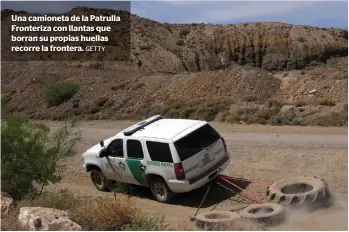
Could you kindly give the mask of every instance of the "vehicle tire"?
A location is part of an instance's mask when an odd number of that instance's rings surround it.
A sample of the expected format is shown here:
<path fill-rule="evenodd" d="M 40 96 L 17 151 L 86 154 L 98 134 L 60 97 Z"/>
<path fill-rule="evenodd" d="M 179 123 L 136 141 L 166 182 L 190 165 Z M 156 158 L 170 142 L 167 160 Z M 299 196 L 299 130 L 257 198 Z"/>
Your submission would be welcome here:
<path fill-rule="evenodd" d="M 240 214 L 236 212 L 226 211 L 212 211 L 208 212 L 202 213 L 195 217 L 196 225 L 198 228 L 203 229 L 207 229 L 211 230 L 212 229 L 216 231 L 219 226 L 219 224 L 227 224 L 231 222 L 233 222 L 241 218 Z"/>
<path fill-rule="evenodd" d="M 100 191 L 109 191 L 109 182 L 104 175 L 101 170 L 95 169 L 91 171 L 90 174 L 91 179 L 96 188 Z"/>
<path fill-rule="evenodd" d="M 269 202 L 285 205 L 295 205 L 302 206 L 300 205 L 310 204 L 328 199 L 330 196 L 327 183 L 322 179 L 315 177 L 303 177 L 286 179 L 273 183 L 267 190 L 266 194 Z"/>
<path fill-rule="evenodd" d="M 163 179 L 159 177 L 153 177 L 150 182 L 150 185 L 151 191 L 153 195 L 156 200 L 162 203 L 170 203 L 174 199 L 175 195 L 169 188 Z"/>
<path fill-rule="evenodd" d="M 242 218 L 253 220 L 269 224 L 277 224 L 283 221 L 284 219 L 284 208 L 282 205 L 273 203 L 265 203 L 261 204 L 254 204 L 250 205 L 241 211 L 240 214 Z"/>

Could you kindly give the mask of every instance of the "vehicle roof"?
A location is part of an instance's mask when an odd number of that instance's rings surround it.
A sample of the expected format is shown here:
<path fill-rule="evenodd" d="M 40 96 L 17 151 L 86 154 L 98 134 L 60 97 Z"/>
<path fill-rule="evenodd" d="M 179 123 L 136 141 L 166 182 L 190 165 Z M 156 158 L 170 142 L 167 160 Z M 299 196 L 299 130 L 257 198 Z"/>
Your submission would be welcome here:
<path fill-rule="evenodd" d="M 143 137 L 154 138 L 170 140 L 185 130 L 191 127 L 200 123 L 206 123 L 206 122 L 198 120 L 180 119 L 161 119 L 159 120 L 154 122 L 149 125 L 145 126 L 144 129 L 142 129 L 136 132 L 130 136 L 124 136 L 127 137 Z M 120 132 L 122 133 L 128 130 L 128 128 L 122 131 Z M 133 126 L 129 127 L 130 128 Z"/>

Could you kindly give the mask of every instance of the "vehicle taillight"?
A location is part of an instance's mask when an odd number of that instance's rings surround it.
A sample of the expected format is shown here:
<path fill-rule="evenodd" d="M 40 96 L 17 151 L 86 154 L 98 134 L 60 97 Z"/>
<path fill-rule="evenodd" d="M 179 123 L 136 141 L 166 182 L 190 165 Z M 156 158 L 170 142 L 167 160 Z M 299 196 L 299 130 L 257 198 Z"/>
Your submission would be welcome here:
<path fill-rule="evenodd" d="M 227 153 L 227 147 L 225 141 L 223 137 L 221 137 L 224 147 L 225 153 Z"/>
<path fill-rule="evenodd" d="M 174 166 L 176 177 L 178 180 L 182 180 L 185 179 L 185 175 L 184 170 L 182 164 L 183 163 L 175 163 Z"/>

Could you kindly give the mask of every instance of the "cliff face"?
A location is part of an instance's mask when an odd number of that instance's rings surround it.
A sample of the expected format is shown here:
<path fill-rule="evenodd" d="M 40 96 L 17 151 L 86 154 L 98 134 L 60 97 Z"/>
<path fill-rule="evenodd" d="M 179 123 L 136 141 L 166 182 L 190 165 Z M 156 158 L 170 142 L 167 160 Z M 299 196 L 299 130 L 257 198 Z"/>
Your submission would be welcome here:
<path fill-rule="evenodd" d="M 306 67 L 325 64 L 329 58 L 347 56 L 348 31 L 340 29 L 329 29 L 269 22 L 258 23 L 243 23 L 231 25 L 193 24 L 173 24 L 161 23 L 131 15 L 131 59 L 123 62 L 126 66 L 153 72 L 208 71 L 218 69 L 231 69 L 235 64 L 257 67 L 267 70 L 283 70 L 302 69 Z M 122 40 L 129 39 L 128 35 L 121 39 L 117 36 L 122 32 L 116 32 L 110 35 L 113 41 L 118 41 L 118 43 L 111 42 L 103 44 L 112 47 L 111 52 L 99 55 L 99 60 L 113 60 L 116 54 L 120 53 L 120 44 L 127 44 Z M 101 9 L 75 8 L 66 14 L 102 14 L 109 15 L 116 11 Z M 12 20 L 8 16 L 14 12 L 6 9 L 2 15 L 3 33 L 7 33 Z M 76 60 L 80 58 L 75 54 L 72 58 Z M 80 53 L 86 59 L 92 58 Z M 3 47 L 10 46 L 4 41 Z M 25 12 L 17 12 L 17 14 L 28 14 Z M 35 57 L 38 54 L 30 54 Z M 70 59 L 67 55 L 65 60 Z"/>

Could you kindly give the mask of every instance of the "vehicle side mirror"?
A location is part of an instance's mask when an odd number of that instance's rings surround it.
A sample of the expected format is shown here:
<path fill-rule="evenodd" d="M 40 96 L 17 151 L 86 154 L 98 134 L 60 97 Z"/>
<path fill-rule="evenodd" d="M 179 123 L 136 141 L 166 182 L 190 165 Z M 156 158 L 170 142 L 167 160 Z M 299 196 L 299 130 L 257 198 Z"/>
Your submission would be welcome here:
<path fill-rule="evenodd" d="M 103 140 L 101 141 L 100 142 L 101 147 L 104 147 L 104 141 Z"/>
<path fill-rule="evenodd" d="M 108 155 L 108 153 L 106 149 L 102 149 L 99 154 L 100 159 L 101 158 L 109 156 Z"/>

